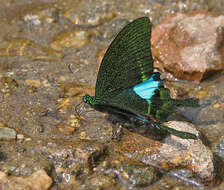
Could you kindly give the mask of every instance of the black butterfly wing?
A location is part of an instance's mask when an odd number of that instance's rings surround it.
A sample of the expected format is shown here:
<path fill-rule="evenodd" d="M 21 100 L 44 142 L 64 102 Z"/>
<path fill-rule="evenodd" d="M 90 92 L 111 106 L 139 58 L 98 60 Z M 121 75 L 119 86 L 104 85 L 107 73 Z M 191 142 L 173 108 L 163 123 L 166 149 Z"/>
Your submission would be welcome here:
<path fill-rule="evenodd" d="M 150 42 L 151 34 L 151 24 L 149 18 L 145 17 L 137 19 L 132 22 L 124 27 L 112 42 L 104 56 L 98 74 L 96 85 L 95 97 L 102 99 L 107 99 L 121 92 L 125 89 L 129 88 L 148 79 L 152 75 L 153 71 L 153 60 L 151 52 Z"/>

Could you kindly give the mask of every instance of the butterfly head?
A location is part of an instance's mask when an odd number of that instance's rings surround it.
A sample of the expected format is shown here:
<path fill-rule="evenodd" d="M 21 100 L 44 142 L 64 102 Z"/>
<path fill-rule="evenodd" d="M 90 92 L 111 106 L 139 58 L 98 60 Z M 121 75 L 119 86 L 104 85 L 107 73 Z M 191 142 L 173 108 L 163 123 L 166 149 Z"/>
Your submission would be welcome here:
<path fill-rule="evenodd" d="M 86 95 L 82 97 L 83 102 L 91 105 L 95 105 L 96 103 L 96 98 L 87 94 Z"/>

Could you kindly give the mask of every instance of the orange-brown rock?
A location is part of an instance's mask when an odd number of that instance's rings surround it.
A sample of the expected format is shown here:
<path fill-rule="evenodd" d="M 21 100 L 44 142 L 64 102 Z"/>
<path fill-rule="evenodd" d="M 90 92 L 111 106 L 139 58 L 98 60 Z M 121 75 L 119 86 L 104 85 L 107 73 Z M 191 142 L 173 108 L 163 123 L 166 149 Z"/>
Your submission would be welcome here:
<path fill-rule="evenodd" d="M 155 66 L 164 72 L 171 73 L 173 77 L 183 80 L 194 81 L 198 82 L 223 69 L 224 67 L 224 56 L 223 45 L 224 39 L 223 30 L 224 16 L 219 16 L 217 17 L 208 12 L 207 12 L 201 10 L 188 13 L 177 13 L 169 16 L 159 25 L 152 31 L 152 37 L 151 41 L 152 45 L 152 50 L 155 62 Z"/>
<path fill-rule="evenodd" d="M 119 145 L 119 152 L 130 159 L 135 161 L 139 161 L 144 163 L 147 165 L 151 165 L 162 169 L 168 171 L 172 170 L 176 168 L 184 168 L 189 170 L 196 174 L 202 181 L 206 182 L 210 181 L 215 177 L 214 173 L 213 156 L 211 152 L 208 147 L 204 146 L 201 140 L 183 139 L 172 135 L 164 140 L 164 142 L 157 141 L 141 136 L 141 135 L 124 130 L 124 134 L 121 141 Z M 199 133 L 192 127 L 194 126 L 186 122 L 171 121 L 165 124 L 169 126 L 169 127 L 188 132 L 195 133 Z"/>
<path fill-rule="evenodd" d="M 15 190 L 15 189 L 34 190 L 40 190 L 38 189 L 44 190 L 48 190 L 52 184 L 53 181 L 52 180 L 47 174 L 44 170 L 40 170 L 27 177 L 8 177 L 2 172 L 0 172 L 0 189 Z"/>

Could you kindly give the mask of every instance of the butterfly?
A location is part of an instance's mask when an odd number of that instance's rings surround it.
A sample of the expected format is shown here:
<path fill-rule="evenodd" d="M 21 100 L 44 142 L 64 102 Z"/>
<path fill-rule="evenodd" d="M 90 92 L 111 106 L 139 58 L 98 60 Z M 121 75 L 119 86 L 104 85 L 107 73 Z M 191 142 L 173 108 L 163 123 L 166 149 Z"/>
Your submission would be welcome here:
<path fill-rule="evenodd" d="M 135 116 L 139 119 L 143 120 L 147 123 L 153 121 L 153 125 L 157 127 L 160 130 L 164 130 L 170 133 L 185 139 L 197 139 L 197 136 L 191 133 L 179 131 L 162 125 L 161 122 L 165 121 L 169 115 L 173 113 L 178 106 L 192 106 L 190 107 L 198 106 L 198 99 L 191 98 L 187 99 L 171 99 L 169 89 L 165 88 L 163 84 L 164 81 L 160 79 L 160 72 L 154 72 L 153 59 L 151 51 L 150 39 L 151 37 L 151 24 L 148 17 L 141 17 L 128 24 L 120 31 L 107 50 L 103 58 L 98 74 L 95 89 L 95 96 L 87 95 L 83 96 L 83 102 L 87 103 L 95 109 L 100 111 L 109 110 L 113 113 L 117 112 L 119 114 Z"/>

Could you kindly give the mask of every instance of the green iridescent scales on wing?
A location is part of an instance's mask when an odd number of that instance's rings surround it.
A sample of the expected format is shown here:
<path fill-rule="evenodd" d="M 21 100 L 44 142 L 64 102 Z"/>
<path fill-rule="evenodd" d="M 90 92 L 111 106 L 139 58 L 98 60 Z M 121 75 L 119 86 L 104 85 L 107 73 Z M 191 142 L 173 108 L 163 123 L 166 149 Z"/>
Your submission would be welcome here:
<path fill-rule="evenodd" d="M 151 23 L 147 17 L 143 17 L 135 20 L 123 28 L 110 45 L 103 59 L 98 73 L 95 94 L 95 98 L 88 95 L 83 97 L 83 101 L 90 104 L 97 109 L 98 106 L 102 106 L 106 108 L 111 107 L 116 108 L 118 112 L 122 114 L 122 111 L 133 113 L 134 115 L 154 120 L 165 121 L 170 114 L 179 106 L 190 106 L 198 104 L 194 99 L 183 100 L 176 100 L 171 98 L 168 89 L 164 88 L 163 83 L 160 78 L 158 73 L 153 73 L 153 61 L 150 44 L 151 32 Z M 175 130 L 156 123 L 157 128 L 176 135 L 182 138 L 189 138 L 196 139 L 197 137 L 193 134 Z"/>
<path fill-rule="evenodd" d="M 142 82 L 151 76 L 153 72 L 153 60 L 150 49 L 151 24 L 148 18 L 144 17 L 134 21 L 126 26 L 120 32 L 111 44 L 108 49 L 104 57 L 100 67 L 97 79 L 95 96 L 104 99 L 108 99 L 114 96 L 123 90 L 130 88 L 137 84 Z"/>

